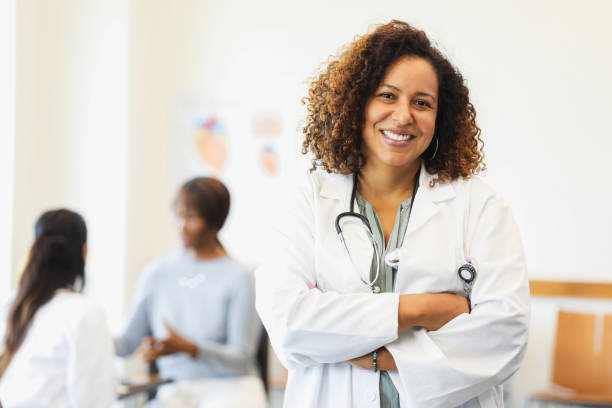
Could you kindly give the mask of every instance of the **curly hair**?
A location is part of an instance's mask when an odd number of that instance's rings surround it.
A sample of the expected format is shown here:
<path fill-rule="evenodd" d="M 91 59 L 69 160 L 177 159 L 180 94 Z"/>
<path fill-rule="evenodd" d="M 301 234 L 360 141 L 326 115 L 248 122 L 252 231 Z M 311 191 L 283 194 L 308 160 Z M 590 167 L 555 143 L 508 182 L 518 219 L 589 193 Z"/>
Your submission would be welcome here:
<path fill-rule="evenodd" d="M 432 46 L 426 34 L 401 21 L 394 20 L 386 24 L 379 26 L 371 33 L 359 37 L 343 51 L 323 65 L 311 81 L 308 93 L 302 100 L 307 110 L 306 123 L 302 130 L 305 137 L 302 146 L 302 153 L 306 155 L 310 151 L 313 155 L 311 171 L 319 167 L 329 172 L 347 174 L 359 171 L 366 161 L 361 149 L 365 109 L 367 103 L 381 83 L 390 66 L 401 57 L 410 56 L 423 58 L 431 64 L 437 74 L 439 86 L 439 98 L 434 137 L 438 139 L 438 148 L 432 142 L 421 157 L 428 172 L 437 175 L 431 186 L 438 182 L 448 182 L 460 177 L 467 178 L 485 169 L 481 132 L 475 121 L 476 113 L 469 99 L 469 92 L 460 73 L 439 50 Z"/>

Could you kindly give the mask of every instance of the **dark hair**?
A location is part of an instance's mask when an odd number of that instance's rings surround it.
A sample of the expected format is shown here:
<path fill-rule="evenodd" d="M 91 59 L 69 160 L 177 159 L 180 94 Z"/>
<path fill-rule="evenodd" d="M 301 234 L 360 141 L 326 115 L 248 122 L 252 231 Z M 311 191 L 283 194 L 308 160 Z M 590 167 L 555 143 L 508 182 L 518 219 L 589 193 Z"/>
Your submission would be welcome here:
<path fill-rule="evenodd" d="M 431 159 L 437 144 L 432 143 L 422 155 L 427 171 L 438 175 L 435 181 L 450 181 L 460 177 L 468 178 L 484 169 L 482 146 L 479 129 L 475 122 L 476 112 L 469 99 L 469 93 L 462 76 L 440 51 L 433 47 L 425 33 L 401 21 L 394 20 L 387 24 L 379 26 L 371 33 L 358 38 L 340 55 L 332 58 L 312 80 L 308 94 L 303 100 L 307 110 L 307 117 L 303 132 L 305 136 L 302 147 L 302 154 L 310 152 L 314 155 L 312 171 L 321 166 L 325 171 L 346 174 L 357 172 L 365 163 L 365 158 L 361 150 L 365 106 L 380 84 L 391 65 L 402 57 L 411 56 L 422 58 L 429 62 L 437 74 L 439 86 L 439 99 L 434 138 L 438 139 L 438 148 L 435 156 Z"/>
<path fill-rule="evenodd" d="M 52 299 L 57 289 L 73 287 L 79 280 L 82 288 L 85 281 L 83 248 L 87 238 L 87 231 L 85 222 L 79 214 L 65 209 L 61 209 L 46 212 L 39 217 L 34 228 L 35 240 L 30 251 L 28 262 L 19 281 L 18 292 L 10 308 L 4 342 L 4 349 L 0 355 L 0 379 L 25 338 L 32 320 L 39 308 Z"/>
<path fill-rule="evenodd" d="M 180 188 L 174 203 L 182 202 L 187 206 L 195 210 L 198 215 L 206 222 L 206 228 L 210 228 L 216 232 L 222 228 L 229 212 L 230 204 L 230 197 L 229 192 L 225 185 L 216 178 L 206 177 L 198 177 L 190 180 L 183 184 Z"/>

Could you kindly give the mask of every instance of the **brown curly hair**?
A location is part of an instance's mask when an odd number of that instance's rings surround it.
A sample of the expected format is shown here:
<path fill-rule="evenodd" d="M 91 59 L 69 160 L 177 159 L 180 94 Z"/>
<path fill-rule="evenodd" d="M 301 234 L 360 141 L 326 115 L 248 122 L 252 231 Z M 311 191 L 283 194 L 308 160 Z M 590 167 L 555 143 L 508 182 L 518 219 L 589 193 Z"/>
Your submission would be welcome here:
<path fill-rule="evenodd" d="M 469 92 L 460 73 L 430 42 L 425 33 L 401 21 L 394 20 L 386 24 L 379 26 L 371 33 L 359 37 L 337 56 L 331 58 L 319 71 L 311 81 L 308 95 L 301 100 L 307 107 L 306 123 L 302 130 L 305 137 L 302 147 L 302 154 L 313 153 L 313 171 L 319 166 L 328 172 L 347 174 L 357 172 L 366 162 L 361 149 L 365 107 L 384 77 L 390 66 L 402 56 L 413 56 L 423 58 L 431 64 L 437 74 L 439 86 L 439 100 L 434 137 L 438 139 L 438 147 L 434 158 L 435 143 L 431 143 L 422 156 L 427 170 L 431 174 L 437 173 L 437 178 L 431 183 L 451 181 L 459 177 L 467 178 L 485 169 L 481 132 L 475 121 L 476 112 L 469 100 Z"/>

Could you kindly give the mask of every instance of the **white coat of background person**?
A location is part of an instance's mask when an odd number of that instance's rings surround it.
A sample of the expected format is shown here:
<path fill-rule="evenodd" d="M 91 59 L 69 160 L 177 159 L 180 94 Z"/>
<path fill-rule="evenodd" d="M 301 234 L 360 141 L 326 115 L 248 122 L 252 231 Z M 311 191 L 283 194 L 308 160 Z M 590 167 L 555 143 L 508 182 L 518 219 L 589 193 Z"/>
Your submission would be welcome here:
<path fill-rule="evenodd" d="M 87 232 L 86 225 L 80 214 L 63 209 L 44 212 L 35 224 L 35 239 L 28 262 L 19 282 L 17 293 L 11 304 L 1 331 L 3 340 L 0 358 L 0 399 L 5 407 L 16 408 L 56 407 L 61 408 L 109 408 L 116 399 L 116 380 L 114 368 L 114 352 L 111 338 L 102 308 L 77 290 L 84 285 L 84 270 L 87 248 L 86 242 Z"/>
<path fill-rule="evenodd" d="M 305 99 L 308 111 L 303 151 L 313 153 L 315 165 L 327 171 L 313 171 L 298 188 L 298 192 L 284 207 L 270 257 L 256 273 L 256 306 L 278 356 L 289 372 L 285 396 L 285 407 L 503 407 L 502 384 L 520 367 L 527 340 L 529 305 L 528 282 L 520 235 L 510 210 L 503 200 L 475 175 L 483 169 L 480 133 L 462 76 L 429 41 L 425 33 L 399 21 L 393 21 L 356 40 L 316 76 Z M 376 276 L 371 251 L 347 251 L 338 238 L 335 225 L 338 215 L 348 211 L 356 193 L 386 244 L 379 257 L 384 258 L 393 246 L 389 241 L 398 237 L 399 265 L 397 272 L 381 269 L 393 282 L 390 293 L 372 293 L 379 283 L 363 279 L 363 267 Z M 458 274 L 458 269 L 468 264 L 478 272 L 469 294 Z"/>

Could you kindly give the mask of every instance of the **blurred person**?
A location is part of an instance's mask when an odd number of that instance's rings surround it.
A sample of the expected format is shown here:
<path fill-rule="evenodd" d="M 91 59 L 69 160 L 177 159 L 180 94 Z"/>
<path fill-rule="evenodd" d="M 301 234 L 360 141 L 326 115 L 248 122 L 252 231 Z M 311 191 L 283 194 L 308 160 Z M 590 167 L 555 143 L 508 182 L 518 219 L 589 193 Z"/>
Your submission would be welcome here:
<path fill-rule="evenodd" d="M 526 265 L 518 229 L 506 202 L 476 175 L 484 168 L 480 133 L 468 90 L 459 71 L 431 44 L 426 34 L 401 21 L 392 21 L 357 39 L 330 60 L 313 79 L 305 101 L 307 112 L 302 153 L 312 153 L 314 169 L 299 183 L 293 199 L 279 211 L 277 238 L 269 243 L 270 257 L 256 273 L 257 307 L 277 355 L 289 372 L 285 396 L 285 407 L 388 407 L 400 408 L 503 407 L 502 383 L 519 368 L 527 344 L 529 299 Z"/>
<path fill-rule="evenodd" d="M 0 397 L 4 405 L 11 408 L 28 407 L 44 407 L 105 408 L 111 406 L 116 397 L 116 383 L 114 369 L 114 355 L 112 341 L 102 309 L 80 292 L 85 282 L 84 270 L 87 253 L 87 231 L 85 222 L 79 214 L 65 209 L 44 212 L 35 223 L 35 240 L 32 246 L 27 264 L 19 282 L 17 293 L 10 306 L 3 336 L 3 349 L 0 355 Z"/>
<path fill-rule="evenodd" d="M 225 222 L 230 208 L 230 195 L 224 184 L 215 178 L 201 177 L 187 181 L 180 189 L 174 201 L 174 206 L 183 248 L 169 255 L 159 258 L 148 265 L 139 280 L 126 327 L 123 334 L 115 339 L 116 353 L 123 357 L 138 351 L 145 362 L 156 362 L 161 378 L 171 378 L 176 382 L 160 389 L 156 404 L 163 406 L 195 406 L 204 400 L 210 402 L 210 384 L 213 379 L 243 379 L 248 385 L 249 393 L 254 393 L 243 406 L 265 407 L 265 393 L 256 366 L 255 357 L 262 328 L 254 308 L 254 284 L 252 274 L 229 256 L 217 236 Z M 215 393 L 226 393 L 215 402 L 221 406 L 234 406 L 235 396 L 220 384 Z"/>

